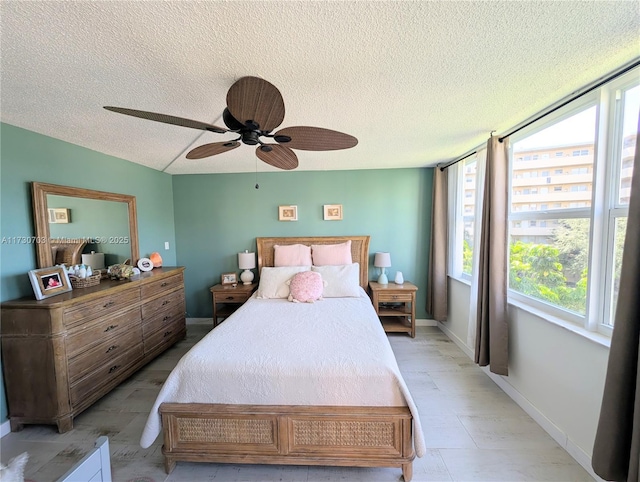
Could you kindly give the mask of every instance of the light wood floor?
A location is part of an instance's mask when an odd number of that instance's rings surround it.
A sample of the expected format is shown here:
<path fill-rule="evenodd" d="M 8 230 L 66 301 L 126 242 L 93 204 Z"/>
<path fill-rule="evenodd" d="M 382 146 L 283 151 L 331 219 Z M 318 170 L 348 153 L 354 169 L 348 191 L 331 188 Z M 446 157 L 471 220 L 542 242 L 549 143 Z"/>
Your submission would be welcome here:
<path fill-rule="evenodd" d="M 425 456 L 414 460 L 414 481 L 593 481 L 589 474 L 506 395 L 454 344 L 435 327 L 418 327 L 416 339 L 400 334 L 389 336 L 403 375 L 418 406 L 428 449 Z M 30 452 L 24 479 L 41 482 L 54 481 L 89 450 L 99 435 L 109 436 L 113 479 L 117 482 L 206 481 L 226 482 L 253 481 L 313 482 L 354 481 L 401 481 L 401 469 L 373 469 L 326 467 L 267 466 L 179 463 L 169 477 L 164 473 L 160 437 L 150 449 L 142 449 L 138 442 L 150 408 L 167 375 L 183 354 L 210 329 L 210 325 L 189 324 L 187 338 L 139 372 L 76 419 L 73 431 L 59 435 L 53 426 L 26 426 L 22 432 L 8 434 L 0 440 L 0 458 L 3 463 L 25 451 Z"/>

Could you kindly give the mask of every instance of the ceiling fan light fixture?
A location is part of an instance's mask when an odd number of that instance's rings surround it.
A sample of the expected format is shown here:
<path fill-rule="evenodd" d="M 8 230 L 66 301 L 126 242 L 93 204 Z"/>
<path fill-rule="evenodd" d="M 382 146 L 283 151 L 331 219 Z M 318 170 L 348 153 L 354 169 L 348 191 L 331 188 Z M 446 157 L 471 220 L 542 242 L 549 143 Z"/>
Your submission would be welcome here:
<path fill-rule="evenodd" d="M 275 141 L 279 143 L 286 143 L 291 142 L 291 137 L 284 135 L 275 135 L 274 138 Z"/>
<path fill-rule="evenodd" d="M 244 144 L 251 145 L 256 145 L 261 143 L 259 137 L 260 136 L 259 132 L 253 131 L 244 131 L 246 132 L 242 132 L 242 141 Z"/>

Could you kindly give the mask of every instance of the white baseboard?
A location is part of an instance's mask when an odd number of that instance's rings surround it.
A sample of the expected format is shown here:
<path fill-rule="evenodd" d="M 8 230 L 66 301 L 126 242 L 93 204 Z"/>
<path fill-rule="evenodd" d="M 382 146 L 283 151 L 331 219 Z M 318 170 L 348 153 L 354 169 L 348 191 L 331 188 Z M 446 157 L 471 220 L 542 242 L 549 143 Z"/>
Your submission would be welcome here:
<path fill-rule="evenodd" d="M 7 421 L 1 424 L 0 425 L 0 438 L 4 437 L 5 436 L 11 432 L 10 427 L 10 423 L 7 419 Z"/>
<path fill-rule="evenodd" d="M 506 377 L 494 374 L 486 367 L 480 367 L 484 372 L 513 400 L 561 446 L 573 458 L 598 482 L 604 482 L 593 470 L 591 466 L 591 457 L 579 447 L 570 440 L 567 434 L 558 427 L 541 412 L 508 382 Z M 442 323 L 438 322 L 438 326 L 442 332 L 462 350 L 468 356 L 474 360 L 474 353 L 466 344 Z"/>
<path fill-rule="evenodd" d="M 438 322 L 436 320 L 430 319 L 416 319 L 416 327 L 419 326 L 438 326 Z"/>
<path fill-rule="evenodd" d="M 194 324 L 207 324 L 212 326 L 213 328 L 213 322 L 212 318 L 186 318 L 186 323 L 187 325 Z"/>

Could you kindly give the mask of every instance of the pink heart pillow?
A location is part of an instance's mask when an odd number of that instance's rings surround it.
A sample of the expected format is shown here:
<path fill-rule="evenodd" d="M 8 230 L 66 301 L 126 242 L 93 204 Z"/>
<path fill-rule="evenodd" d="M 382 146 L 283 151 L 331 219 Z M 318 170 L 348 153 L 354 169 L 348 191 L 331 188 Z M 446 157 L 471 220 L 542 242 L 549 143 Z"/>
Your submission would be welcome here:
<path fill-rule="evenodd" d="M 324 284 L 320 273 L 311 271 L 305 271 L 296 274 L 289 282 L 290 290 L 289 301 L 298 302 L 307 302 L 311 303 L 317 300 L 321 300 L 324 286 Z"/>

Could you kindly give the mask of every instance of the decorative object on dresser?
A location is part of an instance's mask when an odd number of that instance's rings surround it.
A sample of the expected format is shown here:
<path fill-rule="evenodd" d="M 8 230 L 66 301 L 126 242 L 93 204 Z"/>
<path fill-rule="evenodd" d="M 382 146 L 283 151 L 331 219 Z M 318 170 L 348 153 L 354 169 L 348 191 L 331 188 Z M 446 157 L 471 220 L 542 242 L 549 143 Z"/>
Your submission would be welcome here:
<path fill-rule="evenodd" d="M 113 265 L 108 268 L 108 273 L 111 278 L 115 280 L 127 280 L 131 278 L 134 274 L 133 266 L 129 263 L 132 261 L 128 258 L 125 262 Z"/>
<path fill-rule="evenodd" d="M 158 252 L 153 252 L 149 257 L 149 258 L 153 264 L 154 269 L 155 268 L 162 267 L 162 263 L 163 263 L 161 256 Z"/>
<path fill-rule="evenodd" d="M 369 290 L 373 305 L 377 313 L 386 332 L 397 332 L 408 333 L 413 338 L 415 338 L 415 305 L 417 286 L 407 281 L 402 284 L 387 284 L 383 285 L 374 281 L 369 281 Z"/>
<path fill-rule="evenodd" d="M 376 252 L 374 259 L 374 266 L 380 268 L 381 272 L 378 281 L 379 284 L 384 285 L 388 284 L 388 278 L 386 274 L 386 268 L 391 266 L 391 262 L 390 253 L 386 252 Z"/>
<path fill-rule="evenodd" d="M 142 259 L 138 260 L 137 266 L 142 272 L 146 272 L 150 271 L 154 268 L 153 263 L 149 258 L 140 258 Z"/>
<path fill-rule="evenodd" d="M 257 288 L 257 283 L 247 284 L 243 284 L 235 286 L 228 284 L 219 284 L 209 288 L 212 294 L 213 310 L 213 325 L 214 329 L 219 324 L 218 319 L 221 318 L 221 322 L 230 315 L 238 308 L 245 303 Z"/>
<path fill-rule="evenodd" d="M 255 269 L 256 265 L 256 260 L 254 252 L 249 253 L 247 249 L 242 253 L 238 253 L 238 264 L 239 268 L 243 271 L 240 276 L 241 281 L 246 285 L 251 284 L 254 278 L 254 273 L 250 270 Z"/>
<path fill-rule="evenodd" d="M 54 267 L 38 269 L 29 271 L 29 277 L 36 299 L 40 300 L 71 291 L 72 287 L 67 273 L 63 266 L 54 266 Z"/>
<path fill-rule="evenodd" d="M 341 204 L 331 204 L 323 206 L 323 220 L 343 220 L 343 209 Z"/>
<path fill-rule="evenodd" d="M 3 302 L 0 306 L 0 336 L 2 351 L 2 362 L 11 430 L 18 431 L 26 424 L 56 424 L 60 433 L 72 429 L 75 417 L 143 366 L 185 336 L 185 303 L 183 274 L 184 268 L 158 268 L 150 272 L 141 274 L 138 279 L 125 283 L 109 280 L 85 289 L 72 291 L 40 301 L 27 298 Z"/>
<path fill-rule="evenodd" d="M 398 285 L 402 285 L 404 282 L 403 274 L 401 271 L 397 271 L 395 277 L 394 282 Z"/>

